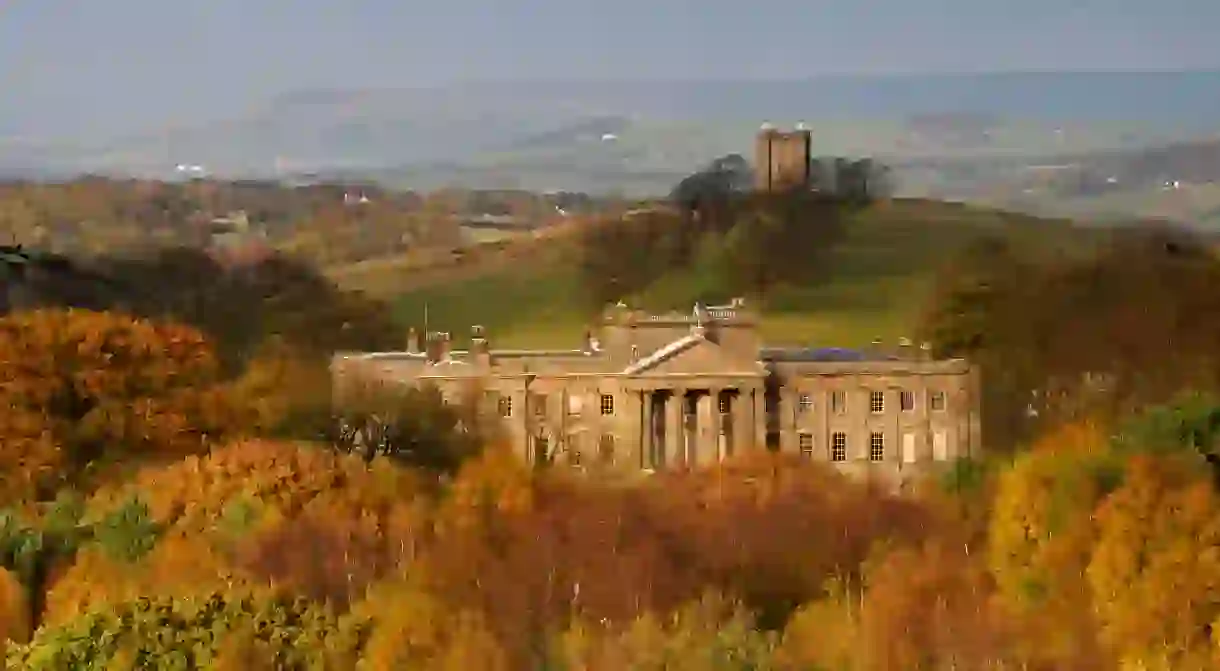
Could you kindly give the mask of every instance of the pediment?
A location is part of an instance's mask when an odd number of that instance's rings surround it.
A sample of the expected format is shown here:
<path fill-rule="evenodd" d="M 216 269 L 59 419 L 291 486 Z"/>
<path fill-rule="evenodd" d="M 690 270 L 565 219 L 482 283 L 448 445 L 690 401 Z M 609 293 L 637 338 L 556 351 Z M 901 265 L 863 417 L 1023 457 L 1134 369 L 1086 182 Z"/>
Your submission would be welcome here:
<path fill-rule="evenodd" d="M 638 360 L 623 371 L 625 375 L 660 376 L 673 374 L 723 376 L 764 376 L 767 370 L 757 361 L 741 359 L 732 355 L 719 345 L 700 336 L 693 335 L 673 342 Z"/>

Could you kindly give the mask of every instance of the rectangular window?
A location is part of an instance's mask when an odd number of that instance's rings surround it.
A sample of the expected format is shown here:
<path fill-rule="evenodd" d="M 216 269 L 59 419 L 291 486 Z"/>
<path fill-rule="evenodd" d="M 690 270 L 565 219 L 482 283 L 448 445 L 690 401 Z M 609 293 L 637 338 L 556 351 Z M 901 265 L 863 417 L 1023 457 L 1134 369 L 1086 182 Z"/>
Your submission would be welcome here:
<path fill-rule="evenodd" d="M 575 441 L 569 440 L 569 444 L 566 450 L 567 460 L 569 467 L 578 468 L 582 465 L 582 453 Z"/>
<path fill-rule="evenodd" d="M 533 407 L 535 416 L 543 416 L 547 414 L 547 396 L 544 394 L 536 394 L 534 397 Z"/>
<path fill-rule="evenodd" d="M 800 455 L 805 459 L 812 459 L 813 455 L 813 436 L 809 433 L 800 433 L 798 438 Z"/>
<path fill-rule="evenodd" d="M 602 394 L 600 398 L 600 409 L 601 415 L 605 416 L 614 415 L 614 395 Z"/>
<path fill-rule="evenodd" d="M 904 390 L 900 392 L 900 407 L 903 412 L 910 412 L 914 410 L 915 397 L 913 392 Z"/>
<path fill-rule="evenodd" d="M 832 413 L 841 415 L 846 413 L 846 395 L 844 391 L 840 390 L 830 392 L 830 401 Z"/>
<path fill-rule="evenodd" d="M 946 409 L 946 396 L 944 391 L 936 391 L 930 393 L 930 408 L 934 411 L 942 411 Z"/>
<path fill-rule="evenodd" d="M 602 434 L 599 439 L 598 446 L 598 459 L 601 464 L 613 464 L 615 459 L 615 436 L 612 434 Z"/>
<path fill-rule="evenodd" d="M 884 412 L 884 393 L 879 391 L 870 391 L 869 402 L 870 412 L 875 414 Z"/>
<path fill-rule="evenodd" d="M 939 430 L 934 433 L 933 440 L 933 459 L 936 461 L 946 461 L 948 458 L 948 453 L 947 436 L 945 432 Z"/>
<path fill-rule="evenodd" d="M 507 418 L 512 416 L 512 396 L 500 396 L 497 400 L 497 409 L 500 416 Z"/>
<path fill-rule="evenodd" d="M 846 434 L 842 432 L 837 432 L 832 434 L 831 449 L 831 461 L 836 462 L 845 462 L 847 459 L 847 441 Z"/>
<path fill-rule="evenodd" d="M 534 463 L 539 465 L 548 463 L 549 457 L 549 442 L 547 437 L 543 436 L 536 436 L 534 439 L 534 449 L 533 457 Z"/>
<path fill-rule="evenodd" d="M 877 462 L 883 461 L 885 457 L 885 451 L 884 434 L 880 432 L 872 432 L 870 435 L 870 443 L 869 448 L 870 461 Z"/>
<path fill-rule="evenodd" d="M 800 394 L 798 400 L 798 411 L 803 414 L 811 411 L 813 405 L 813 401 L 810 394 Z"/>
<path fill-rule="evenodd" d="M 729 396 L 725 395 L 720 395 L 718 398 L 718 412 L 721 414 L 730 414 L 730 401 Z"/>

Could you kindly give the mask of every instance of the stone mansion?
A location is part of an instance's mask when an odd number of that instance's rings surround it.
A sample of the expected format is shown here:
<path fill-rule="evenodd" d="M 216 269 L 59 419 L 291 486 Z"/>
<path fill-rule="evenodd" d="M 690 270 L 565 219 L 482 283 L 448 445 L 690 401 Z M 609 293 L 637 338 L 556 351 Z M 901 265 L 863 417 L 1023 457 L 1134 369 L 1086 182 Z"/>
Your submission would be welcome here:
<path fill-rule="evenodd" d="M 757 330 L 758 317 L 739 298 L 724 306 L 696 306 L 690 313 L 648 314 L 620 303 L 604 311 L 599 337 L 587 332 L 581 347 L 569 350 L 494 350 L 481 327 L 473 327 L 470 350 L 454 351 L 449 333 L 430 333 L 421 344 L 413 332 L 406 352 L 336 353 L 332 365 L 337 403 L 353 380 L 434 385 L 449 398 L 476 390 L 488 414 L 502 424 L 503 433 L 525 460 L 647 471 L 709 464 L 746 450 L 771 449 L 829 463 L 843 471 L 904 479 L 929 465 L 975 455 L 980 451 L 979 374 L 966 360 L 931 360 L 928 349 L 905 342 L 886 351 L 877 342 L 863 350 L 762 347 Z"/>

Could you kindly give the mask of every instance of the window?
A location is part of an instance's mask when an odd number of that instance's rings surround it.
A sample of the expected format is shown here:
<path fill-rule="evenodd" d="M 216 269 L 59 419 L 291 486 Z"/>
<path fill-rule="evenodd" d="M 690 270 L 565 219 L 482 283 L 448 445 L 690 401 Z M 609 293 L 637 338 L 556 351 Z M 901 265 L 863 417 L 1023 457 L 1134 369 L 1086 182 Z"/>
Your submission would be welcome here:
<path fill-rule="evenodd" d="M 809 433 L 800 433 L 798 438 L 799 450 L 802 458 L 807 459 L 812 459 L 813 453 L 813 436 Z"/>
<path fill-rule="evenodd" d="M 885 457 L 885 453 L 884 434 L 880 432 L 871 432 L 869 450 L 870 461 L 877 462 L 883 461 Z"/>
<path fill-rule="evenodd" d="M 546 407 L 547 409 L 547 396 L 544 394 L 536 394 L 534 398 L 534 414 L 538 416 L 543 416 L 547 414 Z"/>
<path fill-rule="evenodd" d="M 614 395 L 602 394 L 600 398 L 600 409 L 601 415 L 605 416 L 614 415 Z"/>
<path fill-rule="evenodd" d="M 884 413 L 884 393 L 880 391 L 870 391 L 869 402 L 870 412 L 875 413 Z"/>
<path fill-rule="evenodd" d="M 801 413 L 807 413 L 812 409 L 813 402 L 811 395 L 807 394 L 800 394 L 798 401 L 798 411 Z"/>
<path fill-rule="evenodd" d="M 936 431 L 933 436 L 933 459 L 936 461 L 946 461 L 948 458 L 947 434 L 943 431 Z"/>
<path fill-rule="evenodd" d="M 574 443 L 570 443 L 566 451 L 567 460 L 569 467 L 578 468 L 582 465 L 582 455 L 578 445 Z"/>
<path fill-rule="evenodd" d="M 718 410 L 720 414 L 730 414 L 730 401 L 728 395 L 720 395 L 718 398 Z"/>
<path fill-rule="evenodd" d="M 599 439 L 598 446 L 598 459 L 603 464 L 611 464 L 614 462 L 615 442 L 615 436 L 611 434 L 602 434 Z"/>
<path fill-rule="evenodd" d="M 944 391 L 935 391 L 930 394 L 930 408 L 934 411 L 943 411 L 946 407 L 946 396 Z"/>
<path fill-rule="evenodd" d="M 549 442 L 546 436 L 536 436 L 534 439 L 533 459 L 535 464 L 547 464 L 549 457 Z"/>
<path fill-rule="evenodd" d="M 837 390 L 831 392 L 830 398 L 831 404 L 831 411 L 835 414 L 844 414 L 846 411 L 846 396 L 845 391 Z"/>
<path fill-rule="evenodd" d="M 915 397 L 913 392 L 904 390 L 900 392 L 900 407 L 903 412 L 910 412 L 914 410 Z"/>
<path fill-rule="evenodd" d="M 841 432 L 832 433 L 831 450 L 831 462 L 846 462 L 847 443 L 846 434 Z"/>
<path fill-rule="evenodd" d="M 497 398 L 496 404 L 498 413 L 502 417 L 508 418 L 512 416 L 512 396 L 501 396 Z"/>

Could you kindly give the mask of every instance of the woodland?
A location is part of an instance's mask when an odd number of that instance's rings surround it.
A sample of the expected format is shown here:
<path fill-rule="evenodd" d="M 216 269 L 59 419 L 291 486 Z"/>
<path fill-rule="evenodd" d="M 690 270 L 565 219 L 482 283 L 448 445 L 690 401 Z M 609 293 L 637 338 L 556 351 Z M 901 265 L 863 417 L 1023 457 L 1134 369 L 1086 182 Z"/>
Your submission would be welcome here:
<path fill-rule="evenodd" d="M 1113 669 L 1184 670 L 1220 668 L 1220 297 L 1220 261 L 1206 242 L 1172 230 L 1128 230 L 1086 251 L 1034 259 L 999 238 L 975 245 L 942 270 L 921 328 L 939 354 L 971 358 L 983 368 L 986 457 L 953 464 L 899 495 L 789 455 L 758 452 L 698 471 L 673 470 L 626 482 L 558 464 L 528 466 L 507 451 L 475 401 L 445 403 L 434 390 L 381 390 L 361 403 L 332 410 L 326 365 L 331 351 L 399 346 L 406 337 L 375 302 L 331 288 L 305 267 L 280 258 L 234 276 L 179 260 L 125 270 L 132 286 L 161 285 L 155 296 L 91 309 L 50 305 L 0 316 L 0 644 L 11 669 L 213 669 L 768 670 Z M 367 450 L 354 436 L 376 437 Z"/>

